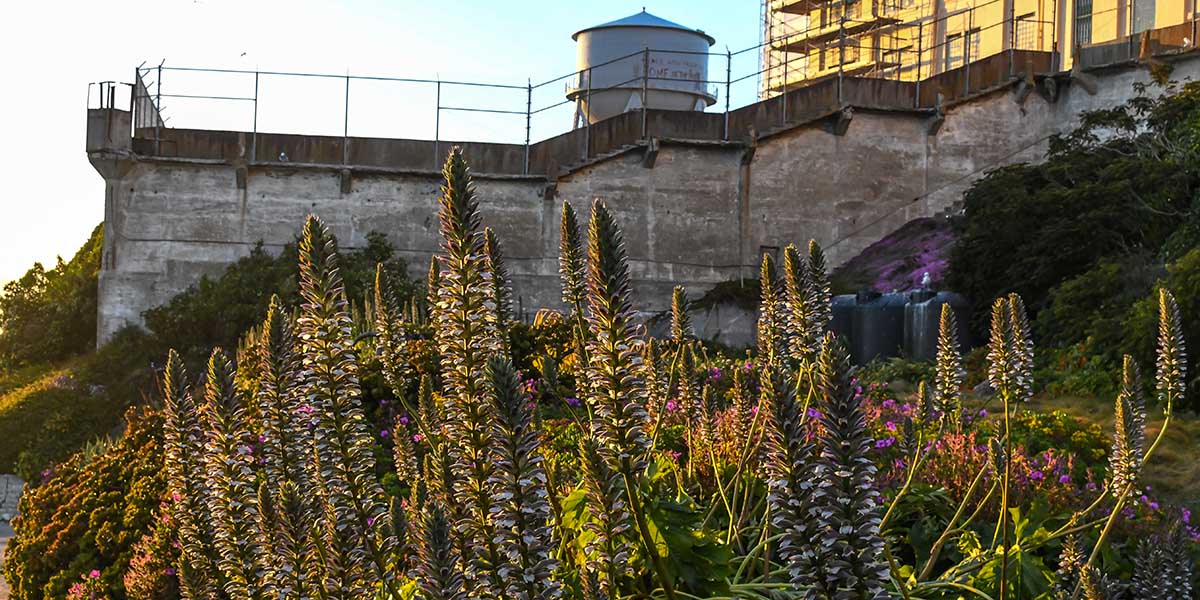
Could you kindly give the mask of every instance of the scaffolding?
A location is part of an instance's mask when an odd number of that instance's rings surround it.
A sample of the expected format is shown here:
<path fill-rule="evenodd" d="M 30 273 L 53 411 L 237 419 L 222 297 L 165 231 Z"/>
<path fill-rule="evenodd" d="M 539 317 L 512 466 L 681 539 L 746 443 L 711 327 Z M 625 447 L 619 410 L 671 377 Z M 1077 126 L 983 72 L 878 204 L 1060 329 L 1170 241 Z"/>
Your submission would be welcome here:
<path fill-rule="evenodd" d="M 1056 46 L 1054 22 L 1041 18 L 1046 0 L 762 0 L 761 13 L 763 21 L 760 98 L 764 99 L 829 78 L 859 77 L 917 81 L 966 66 L 970 63 L 1009 50 L 1052 51 Z M 1032 12 L 1013 10 L 1016 4 L 1038 3 Z"/>

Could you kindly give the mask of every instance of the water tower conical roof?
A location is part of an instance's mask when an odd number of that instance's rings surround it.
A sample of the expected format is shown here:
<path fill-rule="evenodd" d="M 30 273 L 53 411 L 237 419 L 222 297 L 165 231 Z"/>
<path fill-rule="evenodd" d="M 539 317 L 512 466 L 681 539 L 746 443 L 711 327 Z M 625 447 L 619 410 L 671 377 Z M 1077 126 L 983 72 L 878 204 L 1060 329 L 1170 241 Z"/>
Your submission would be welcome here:
<path fill-rule="evenodd" d="M 687 27 L 653 15 L 644 10 L 627 17 L 580 30 L 572 35 L 572 39 L 577 40 L 581 33 L 599 29 L 625 27 L 645 27 L 686 31 L 704 37 L 710 46 L 715 44 L 715 39 L 708 35 L 704 31 Z"/>

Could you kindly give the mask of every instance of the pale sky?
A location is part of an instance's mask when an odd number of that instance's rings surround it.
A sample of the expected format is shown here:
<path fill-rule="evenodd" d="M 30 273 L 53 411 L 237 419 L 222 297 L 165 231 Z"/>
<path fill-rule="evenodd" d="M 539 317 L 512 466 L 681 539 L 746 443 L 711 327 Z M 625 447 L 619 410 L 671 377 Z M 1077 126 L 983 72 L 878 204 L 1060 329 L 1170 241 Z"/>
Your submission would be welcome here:
<path fill-rule="evenodd" d="M 717 40 L 713 52 L 737 51 L 760 43 L 760 0 L 527 0 L 357 1 L 175 0 L 95 1 L 13 0 L 0 9 L 0 57 L 8 86 L 0 98 L 4 140 L 0 147 L 0 167 L 5 189 L 0 248 L 0 283 L 19 276 L 37 260 L 51 266 L 57 254 L 69 259 L 103 217 L 103 182 L 84 154 L 85 110 L 89 81 L 131 81 L 138 64 L 174 66 L 422 78 L 525 85 L 568 74 L 575 70 L 575 46 L 570 36 L 576 30 L 646 10 L 663 18 L 706 31 Z M 343 127 L 344 80 L 260 77 L 258 126 L 260 131 L 340 135 Z M 354 81 L 351 85 L 349 135 L 432 139 L 435 109 L 434 86 Z M 254 119 L 251 102 L 163 99 L 168 126 L 250 130 Z M 524 116 L 442 112 L 441 139 L 524 142 Z M 163 93 L 253 97 L 253 76 L 210 75 L 168 70 L 163 76 Z M 443 86 L 442 105 L 524 111 L 526 92 Z M 571 107 L 565 105 L 535 116 L 532 126 L 534 142 L 568 130 L 571 123 Z M 534 109 L 563 100 L 565 80 L 546 85 L 534 92 Z M 758 53 L 751 50 L 733 59 L 734 79 L 757 71 Z M 730 98 L 735 107 L 753 101 L 757 85 L 752 77 L 735 86 Z M 709 80 L 724 80 L 725 58 L 710 59 Z M 723 108 L 725 89 L 713 110 Z"/>

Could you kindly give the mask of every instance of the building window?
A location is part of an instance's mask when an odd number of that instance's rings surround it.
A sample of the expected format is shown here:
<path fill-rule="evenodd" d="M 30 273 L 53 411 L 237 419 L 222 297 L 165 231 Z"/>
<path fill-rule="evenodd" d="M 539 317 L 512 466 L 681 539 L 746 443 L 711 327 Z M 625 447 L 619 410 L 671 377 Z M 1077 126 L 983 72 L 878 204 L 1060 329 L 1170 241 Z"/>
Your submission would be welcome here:
<path fill-rule="evenodd" d="M 964 57 L 964 42 L 962 33 L 947 34 L 945 45 L 944 54 L 944 63 L 943 70 L 948 71 L 962 66 Z"/>
<path fill-rule="evenodd" d="M 1029 50 L 1037 49 L 1037 25 L 1034 13 L 1030 13 L 1016 17 L 1015 38 L 1015 43 L 1014 47 L 1018 49 Z"/>
<path fill-rule="evenodd" d="M 980 56 L 981 31 L 978 27 L 967 31 L 965 35 L 965 43 L 966 53 L 964 62 L 979 60 Z"/>
<path fill-rule="evenodd" d="M 1138 33 L 1154 28 L 1155 24 L 1155 14 L 1156 4 L 1154 0 L 1133 0 L 1133 33 Z"/>
<path fill-rule="evenodd" d="M 1074 45 L 1087 45 L 1091 43 L 1092 39 L 1092 0 L 1076 0 L 1074 36 Z"/>
<path fill-rule="evenodd" d="M 861 19 L 862 15 L 862 6 L 863 2 L 860 0 L 846 0 L 844 6 L 844 14 L 846 19 L 850 20 Z"/>
<path fill-rule="evenodd" d="M 849 43 L 845 45 L 844 54 L 844 63 L 847 64 L 853 63 L 858 61 L 860 57 L 860 46 L 856 43 Z"/>

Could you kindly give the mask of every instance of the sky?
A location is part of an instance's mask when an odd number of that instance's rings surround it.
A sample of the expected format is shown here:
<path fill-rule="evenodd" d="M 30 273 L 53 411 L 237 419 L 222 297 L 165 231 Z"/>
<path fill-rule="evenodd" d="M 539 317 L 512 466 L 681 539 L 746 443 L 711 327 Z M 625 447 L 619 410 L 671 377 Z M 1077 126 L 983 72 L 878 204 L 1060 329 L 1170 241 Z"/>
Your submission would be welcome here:
<path fill-rule="evenodd" d="M 701 30 L 718 40 L 712 52 L 739 51 L 759 44 L 760 0 L 443 0 L 439 1 L 195 0 L 70 1 L 39 0 L 9 2 L 0 21 L 0 54 L 9 91 L 0 95 L 5 142 L 0 145 L 0 174 L 5 185 L 0 216 L 0 283 L 20 276 L 37 260 L 50 267 L 57 256 L 69 259 L 103 217 L 104 185 L 84 153 L 85 119 L 90 81 L 133 81 L 136 67 L 192 67 L 373 76 L 524 85 L 543 83 L 532 95 L 533 110 L 545 108 L 530 121 L 533 142 L 570 129 L 573 107 L 561 104 L 567 80 L 552 80 L 575 71 L 574 31 L 642 11 Z M 436 85 L 352 80 L 347 119 L 345 79 L 259 76 L 257 127 L 261 131 L 337 135 L 347 126 L 350 135 L 433 139 L 437 103 Z M 161 102 L 168 126 L 250 131 L 256 122 L 253 101 L 167 98 Z M 443 110 L 439 126 L 440 139 L 524 142 L 525 116 Z M 161 77 L 162 93 L 254 98 L 254 75 L 210 74 L 166 69 Z M 442 87 L 441 106 L 525 111 L 527 91 L 448 85 Z M 758 52 L 736 54 L 730 66 L 734 79 L 746 78 L 732 87 L 730 99 L 734 107 L 754 101 Z M 726 58 L 710 58 L 709 80 L 724 80 Z M 158 70 L 151 68 L 143 77 L 157 92 Z M 711 110 L 724 109 L 724 84 L 718 102 Z M 117 105 L 128 105 L 128 95 L 122 95 Z"/>

